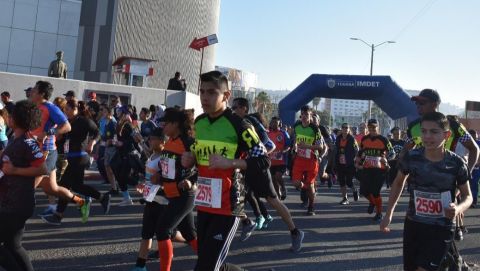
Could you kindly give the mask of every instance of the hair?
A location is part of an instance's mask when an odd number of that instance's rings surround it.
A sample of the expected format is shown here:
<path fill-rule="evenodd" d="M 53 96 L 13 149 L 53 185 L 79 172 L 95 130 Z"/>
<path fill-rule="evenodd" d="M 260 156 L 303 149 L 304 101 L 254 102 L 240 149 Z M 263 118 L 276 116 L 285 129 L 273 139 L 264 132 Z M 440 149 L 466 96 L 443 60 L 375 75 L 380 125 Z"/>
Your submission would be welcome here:
<path fill-rule="evenodd" d="M 449 122 L 446 116 L 443 114 L 439 112 L 431 112 L 423 115 L 421 119 L 421 123 L 425 121 L 429 121 L 434 122 L 443 130 L 445 131 L 449 130 Z"/>
<path fill-rule="evenodd" d="M 266 121 L 265 117 L 260 113 L 258 112 L 256 112 L 249 115 L 257 119 L 264 127 L 269 127 L 265 124 L 267 124 Z"/>
<path fill-rule="evenodd" d="M 209 82 L 214 84 L 216 88 L 220 89 L 223 91 L 227 91 L 228 89 L 228 80 L 226 76 L 222 73 L 219 71 L 212 71 L 205 73 L 201 74 L 200 78 L 201 82 Z"/>
<path fill-rule="evenodd" d="M 399 132 L 401 130 L 400 127 L 396 126 L 394 127 L 390 130 L 390 134 L 391 132 L 393 135 L 394 131 L 398 130 Z"/>
<path fill-rule="evenodd" d="M 14 109 L 13 109 L 11 118 L 13 121 L 15 127 L 29 131 L 33 130 L 40 126 L 41 122 L 41 113 L 40 109 L 36 105 L 36 104 L 28 100 L 23 100 L 16 102 Z"/>
<path fill-rule="evenodd" d="M 301 112 L 312 112 L 312 108 L 310 106 L 306 105 L 305 105 L 301 107 Z"/>
<path fill-rule="evenodd" d="M 345 126 L 351 127 L 350 126 L 348 123 L 345 122 L 341 124 L 342 127 Z"/>
<path fill-rule="evenodd" d="M 52 84 L 50 82 L 46 81 L 41 81 L 41 80 L 36 82 L 35 87 L 37 88 L 39 95 L 40 93 L 45 100 L 49 100 L 52 94 L 54 89 Z"/>
<path fill-rule="evenodd" d="M 194 118 L 191 110 L 187 110 L 175 108 L 176 107 L 166 108 L 164 113 L 165 122 L 177 123 L 178 124 L 178 128 L 180 131 L 181 135 L 186 136 L 192 136 L 193 134 L 193 130 Z"/>
<path fill-rule="evenodd" d="M 101 102 L 100 107 L 105 109 L 109 115 L 112 115 L 113 113 L 113 108 L 111 107 L 106 103 L 102 103 Z"/>
<path fill-rule="evenodd" d="M 0 94 L 0 95 L 6 97 L 10 98 L 10 93 L 7 91 L 5 91 Z"/>
<path fill-rule="evenodd" d="M 143 112 L 146 114 L 150 113 L 150 110 L 148 108 L 144 107 L 142 107 L 140 111 L 140 113 Z"/>
<path fill-rule="evenodd" d="M 247 99 L 242 97 L 238 97 L 233 100 L 233 103 L 237 103 L 238 105 L 242 107 L 246 107 L 247 111 L 248 114 L 249 110 L 249 104 Z"/>
<path fill-rule="evenodd" d="M 149 111 L 153 113 L 154 112 L 156 112 L 156 106 L 152 104 L 152 105 L 149 106 Z"/>
<path fill-rule="evenodd" d="M 478 134 L 477 133 L 476 130 L 472 129 L 469 129 L 468 131 L 470 135 L 474 136 Z"/>
<path fill-rule="evenodd" d="M 66 104 L 67 104 L 67 100 L 65 98 L 61 97 L 57 97 L 53 100 L 53 104 L 54 104 L 62 110 L 62 112 L 64 112 Z"/>
<path fill-rule="evenodd" d="M 93 118 L 91 114 L 85 101 L 78 101 L 78 107 L 79 115 L 84 116 L 84 117 L 92 119 Z"/>

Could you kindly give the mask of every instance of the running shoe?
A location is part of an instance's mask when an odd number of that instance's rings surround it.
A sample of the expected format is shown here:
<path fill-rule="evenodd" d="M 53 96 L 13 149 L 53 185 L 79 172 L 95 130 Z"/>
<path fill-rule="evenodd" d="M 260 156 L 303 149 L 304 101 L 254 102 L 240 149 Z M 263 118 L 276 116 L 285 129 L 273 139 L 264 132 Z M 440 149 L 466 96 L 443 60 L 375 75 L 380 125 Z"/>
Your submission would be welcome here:
<path fill-rule="evenodd" d="M 147 268 L 145 267 L 140 267 L 136 266 L 129 271 L 147 271 Z"/>
<path fill-rule="evenodd" d="M 300 230 L 298 230 L 297 233 L 293 234 L 291 234 L 292 241 L 292 245 L 290 249 L 293 252 L 298 252 L 300 251 L 302 247 L 302 243 L 304 238 L 304 232 Z"/>
<path fill-rule="evenodd" d="M 377 222 L 378 222 L 382 221 L 383 217 L 383 214 L 382 213 L 378 213 L 374 216 L 373 220 Z"/>
<path fill-rule="evenodd" d="M 54 214 L 56 209 L 56 205 L 48 205 L 48 207 L 40 214 L 37 215 L 40 217 L 41 217 Z"/>
<path fill-rule="evenodd" d="M 374 210 L 375 206 L 376 205 L 370 204 L 369 205 L 367 209 L 367 213 L 370 214 L 372 214 Z"/>
<path fill-rule="evenodd" d="M 240 241 L 244 242 L 245 241 L 248 239 L 256 228 L 256 223 L 251 223 L 247 225 L 243 225 L 242 230 L 241 236 L 240 237 Z"/>
<path fill-rule="evenodd" d="M 270 224 L 273 220 L 273 217 L 270 215 L 268 215 L 265 219 L 265 223 L 264 221 L 263 226 L 262 228 L 264 229 L 268 228 L 269 222 Z"/>
<path fill-rule="evenodd" d="M 341 202 L 340 201 L 340 205 L 346 205 L 350 204 L 348 199 L 347 198 L 343 198 Z"/>
<path fill-rule="evenodd" d="M 358 201 L 359 199 L 359 195 L 358 190 L 355 189 L 353 192 L 353 195 L 354 201 Z"/>
<path fill-rule="evenodd" d="M 81 206 L 80 210 L 82 218 L 81 219 L 82 223 L 86 223 L 88 220 L 89 215 L 90 213 L 91 201 L 92 201 L 90 197 L 86 197 L 85 200 L 84 204 Z"/>
<path fill-rule="evenodd" d="M 61 225 L 61 221 L 62 219 L 59 215 L 53 214 L 52 215 L 48 215 L 44 216 L 41 217 L 42 221 L 43 221 L 48 224 L 52 225 L 59 226 Z"/>
<path fill-rule="evenodd" d="M 257 217 L 256 220 L 256 230 L 259 230 L 263 228 L 263 225 L 265 221 L 265 218 L 261 215 Z"/>
<path fill-rule="evenodd" d="M 111 202 L 111 195 L 107 193 L 105 193 L 102 198 L 100 202 L 103 208 L 104 212 L 105 215 L 109 213 Z"/>
<path fill-rule="evenodd" d="M 119 204 L 118 202 L 118 206 L 129 206 L 133 205 L 133 202 L 131 198 L 127 198 L 123 199 Z"/>
<path fill-rule="evenodd" d="M 315 215 L 315 211 L 313 207 L 309 207 L 307 213 L 308 216 L 314 216 Z"/>

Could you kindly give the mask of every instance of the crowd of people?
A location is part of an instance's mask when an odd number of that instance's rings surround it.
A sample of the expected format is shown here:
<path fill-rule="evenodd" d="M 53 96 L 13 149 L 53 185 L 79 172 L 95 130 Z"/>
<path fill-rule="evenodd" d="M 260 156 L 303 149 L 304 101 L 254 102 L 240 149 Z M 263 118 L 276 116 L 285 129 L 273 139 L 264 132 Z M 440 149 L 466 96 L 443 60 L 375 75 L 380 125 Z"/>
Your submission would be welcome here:
<path fill-rule="evenodd" d="M 72 202 L 79 208 L 82 222 L 88 223 L 92 199 L 99 201 L 105 215 L 110 212 L 112 196 L 122 196 L 119 207 L 133 205 L 132 195 L 138 197 L 144 206 L 140 247 L 133 271 L 145 270 L 154 236 L 157 240 L 160 271 L 172 270 L 174 241 L 189 244 L 197 257 L 196 270 L 244 270 L 239 267 L 225 262 L 230 245 L 240 224 L 242 241 L 246 241 L 253 231 L 268 228 L 273 219 L 262 198 L 274 209 L 285 224 L 291 239 L 291 252 L 301 251 L 305 233 L 297 227 L 289 210 L 283 201 L 297 190 L 306 215 L 315 216 L 318 186 L 327 184 L 328 188 L 337 183 L 340 188 L 340 205 L 350 205 L 349 191 L 356 202 L 362 195 L 369 203 L 367 211 L 380 226 L 380 230 L 388 232 L 396 204 L 404 191 L 409 195 L 404 234 L 404 270 L 436 270 L 445 263 L 445 256 L 454 252 L 454 239 L 462 240 L 467 230 L 463 223 L 463 213 L 477 204 L 479 178 L 477 133 L 468 130 L 453 117 L 436 112 L 441 98 L 435 90 L 426 89 L 412 99 L 417 107 L 420 118 L 410 124 L 406 132 L 395 126 L 387 137 L 380 134 L 378 120 L 371 119 L 355 128 L 345 122 L 337 130 L 321 125 L 319 116 L 307 105 L 301 107 L 299 120 L 292 126 L 283 125 L 280 118 L 274 117 L 267 123 L 259 113 L 250 113 L 249 102 L 243 98 L 232 98 L 227 79 L 221 72 L 213 71 L 201 75 L 200 100 L 204 112 L 195 119 L 193 109 L 152 105 L 138 111 L 133 105 L 122 105 L 119 97 L 113 96 L 108 103 L 99 103 L 94 92 L 88 93 L 88 101 L 79 101 L 72 90 L 50 102 L 54 87 L 48 81 L 39 81 L 25 92 L 27 99 L 13 103 L 8 92 L 1 93 L 4 108 L 0 110 L 0 266 L 8 270 L 34 270 L 28 255 L 21 243 L 26 222 L 34 213 L 36 188 L 40 188 L 48 195 L 49 205 L 40 215 L 43 222 L 60 227 L 67 205 Z M 84 182 L 85 171 L 94 163 L 110 189 L 102 192 Z M 391 189 L 385 212 L 381 193 L 384 186 Z M 255 217 L 251 220 L 245 212 L 245 202 L 249 203 Z M 293 189 L 288 190 L 285 182 L 289 175 Z"/>

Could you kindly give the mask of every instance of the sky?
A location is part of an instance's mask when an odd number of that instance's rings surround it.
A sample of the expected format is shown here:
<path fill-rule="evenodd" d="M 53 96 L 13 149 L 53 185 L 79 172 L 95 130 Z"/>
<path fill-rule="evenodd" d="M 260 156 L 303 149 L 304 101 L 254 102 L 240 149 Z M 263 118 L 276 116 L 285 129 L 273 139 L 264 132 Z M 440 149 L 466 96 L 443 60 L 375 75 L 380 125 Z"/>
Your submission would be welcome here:
<path fill-rule="evenodd" d="M 315 73 L 326 74 L 348 74 L 369 75 L 371 48 L 359 41 L 350 40 L 351 37 L 361 38 L 369 44 L 377 44 L 391 40 L 397 43 L 382 45 L 375 49 L 373 68 L 373 75 L 389 75 L 404 89 L 420 90 L 426 88 L 436 89 L 441 95 L 442 101 L 464 107 L 465 100 L 480 101 L 479 87 L 480 71 L 480 0 L 405 0 L 399 1 L 385 0 L 243 0 L 222 0 L 221 4 L 218 37 L 219 42 L 216 46 L 216 64 L 252 72 L 258 74 L 258 87 L 269 89 L 294 89 L 310 75 Z"/>

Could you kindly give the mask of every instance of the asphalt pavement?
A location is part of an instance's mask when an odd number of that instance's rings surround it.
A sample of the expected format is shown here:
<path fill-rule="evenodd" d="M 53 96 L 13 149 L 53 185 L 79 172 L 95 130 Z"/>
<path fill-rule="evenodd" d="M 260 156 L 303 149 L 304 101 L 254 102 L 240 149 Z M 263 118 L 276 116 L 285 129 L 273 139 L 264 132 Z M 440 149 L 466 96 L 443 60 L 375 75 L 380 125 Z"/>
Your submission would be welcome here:
<path fill-rule="evenodd" d="M 351 204 L 345 206 L 339 205 L 340 199 L 338 185 L 330 189 L 325 186 L 319 186 L 315 216 L 306 216 L 305 210 L 300 207 L 299 193 L 288 185 L 289 194 L 285 202 L 292 214 L 297 227 L 306 232 L 302 251 L 296 254 L 289 251 L 290 243 L 290 236 L 286 226 L 273 210 L 269 208 L 274 220 L 267 229 L 255 231 L 247 241 L 240 243 L 238 231 L 229 251 L 227 262 L 236 264 L 248 270 L 272 270 L 279 271 L 302 270 L 402 270 L 402 233 L 407 197 L 403 194 L 392 224 L 392 232 L 388 234 L 380 233 L 378 225 L 366 211 L 368 203 L 364 198 L 355 203 L 350 195 Z M 61 226 L 53 226 L 43 223 L 37 215 L 46 207 L 46 195 L 38 190 L 36 214 L 27 223 L 24 244 L 32 259 L 35 270 L 40 271 L 53 270 L 84 271 L 89 270 L 128 271 L 134 266 L 140 241 L 140 235 L 143 206 L 138 203 L 132 206 L 124 207 L 115 206 L 122 199 L 118 196 L 113 198 L 110 214 L 105 216 L 98 202 L 92 204 L 91 216 L 86 224 L 80 222 L 80 213 L 74 205 L 69 206 Z M 469 232 L 463 241 L 458 243 L 461 253 L 468 262 L 480 265 L 480 209 L 470 209 L 466 214 L 466 222 Z M 190 247 L 175 242 L 172 270 L 193 270 L 196 257 Z M 88 181 L 101 191 L 107 191 L 109 187 L 100 181 Z M 158 261 L 153 260 L 147 263 L 148 270 L 159 270 Z M 383 199 L 387 201 L 388 191 L 382 191 Z M 131 189 L 131 194 L 138 198 L 138 194 Z M 249 216 L 253 217 L 252 213 L 248 211 Z"/>

